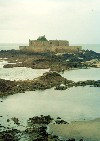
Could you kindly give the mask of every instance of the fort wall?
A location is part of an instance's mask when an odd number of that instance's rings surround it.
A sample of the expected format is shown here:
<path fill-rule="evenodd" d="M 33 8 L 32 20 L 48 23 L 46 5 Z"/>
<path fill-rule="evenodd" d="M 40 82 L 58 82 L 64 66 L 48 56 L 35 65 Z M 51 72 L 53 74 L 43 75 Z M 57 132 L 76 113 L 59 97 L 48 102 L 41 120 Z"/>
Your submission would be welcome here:
<path fill-rule="evenodd" d="M 40 47 L 44 46 L 42 47 L 47 46 L 69 46 L 69 42 L 68 41 L 60 40 L 55 40 L 43 41 L 33 40 L 29 40 L 29 46 L 34 46 L 35 47 L 40 46 Z"/>
<path fill-rule="evenodd" d="M 69 46 L 69 42 L 68 41 L 60 40 L 59 41 L 59 46 Z"/>
<path fill-rule="evenodd" d="M 41 40 L 41 38 L 38 39 L 40 40 L 29 40 L 29 46 L 20 46 L 19 49 L 21 50 L 35 52 L 50 52 L 59 53 L 70 52 L 74 52 L 79 51 L 83 48 L 80 46 L 69 46 L 69 42 L 65 40 L 48 40 L 50 41 L 46 40 Z M 40 36 L 43 38 L 46 36 Z"/>
<path fill-rule="evenodd" d="M 52 50 L 51 48 L 52 52 L 60 53 L 71 52 L 77 52 L 81 50 L 83 48 L 80 46 L 61 46 L 57 47 L 59 46 L 54 46 L 53 48 L 52 46 Z"/>
<path fill-rule="evenodd" d="M 32 52 L 50 52 L 59 53 L 72 52 L 77 52 L 81 50 L 83 48 L 80 46 L 58 46 L 60 47 L 56 46 L 47 47 L 49 46 L 39 47 L 40 46 L 34 47 L 32 46 L 28 47 L 30 46 L 26 46 L 21 49 L 22 50 Z"/>

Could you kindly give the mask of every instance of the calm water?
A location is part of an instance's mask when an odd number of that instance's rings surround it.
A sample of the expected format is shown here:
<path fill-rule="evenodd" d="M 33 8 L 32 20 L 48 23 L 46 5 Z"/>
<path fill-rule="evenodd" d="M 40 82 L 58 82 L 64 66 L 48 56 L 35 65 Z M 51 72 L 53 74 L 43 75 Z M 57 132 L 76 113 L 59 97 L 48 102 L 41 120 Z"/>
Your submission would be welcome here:
<path fill-rule="evenodd" d="M 20 45 L 24 45 L 25 44 L 20 44 L 8 43 L 9 44 L 5 43 L 3 43 L 1 44 L 0 42 L 0 50 L 9 50 L 14 49 L 18 50 Z"/>
<path fill-rule="evenodd" d="M 0 118 L 1 122 L 3 125 L 7 125 L 7 123 L 6 121 L 8 118 L 15 117 L 19 118 L 23 125 L 25 125 L 26 120 L 30 117 L 32 117 L 38 115 L 50 115 L 55 118 L 59 116 L 68 121 L 75 120 L 91 119 L 95 118 L 100 117 L 100 88 L 88 87 L 74 87 L 64 91 L 59 91 L 52 89 L 47 90 L 43 91 L 38 91 L 28 92 L 20 94 L 16 94 L 8 97 L 8 98 L 3 99 L 3 102 L 0 102 L 0 117 L 1 115 L 4 116 Z M 12 126 L 12 124 L 8 123 L 8 126 Z"/>
<path fill-rule="evenodd" d="M 78 81 L 93 80 L 100 80 L 100 68 L 91 68 L 87 69 L 80 69 L 74 70 L 66 71 L 62 74 L 61 75 L 66 78 L 70 80 L 72 80 L 76 82 Z"/>
<path fill-rule="evenodd" d="M 96 52 L 99 52 L 100 54 L 100 44 L 83 44 L 82 47 L 83 45 L 83 49 L 87 49 L 92 50 Z"/>
<path fill-rule="evenodd" d="M 34 69 L 23 67 L 8 68 L 3 68 L 4 64 L 5 65 L 9 63 L 6 61 L 0 61 L 0 77 L 1 79 L 12 80 L 27 80 L 27 79 L 31 80 L 38 77 L 44 75 L 42 74 L 49 71 L 49 69 Z"/>
<path fill-rule="evenodd" d="M 94 51 L 100 53 L 100 44 L 76 44 L 76 45 L 79 45 L 82 46 L 82 49 L 84 49 L 87 50 L 88 49 L 88 50 L 92 50 Z M 74 44 L 75 45 L 75 44 Z"/>
<path fill-rule="evenodd" d="M 0 69 L 0 77 L 1 79 L 12 80 L 25 80 L 30 79 L 28 80 L 33 80 L 33 79 L 43 75 L 43 73 L 50 71 L 47 69 L 34 69 L 22 67 L 17 67 L 15 68 L 4 68 Z"/>

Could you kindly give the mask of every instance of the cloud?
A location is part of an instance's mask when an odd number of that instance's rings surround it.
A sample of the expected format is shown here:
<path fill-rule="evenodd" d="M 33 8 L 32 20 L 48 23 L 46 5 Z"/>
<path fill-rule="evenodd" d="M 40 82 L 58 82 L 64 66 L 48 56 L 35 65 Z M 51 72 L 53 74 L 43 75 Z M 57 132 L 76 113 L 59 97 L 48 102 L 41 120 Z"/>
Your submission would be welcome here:
<path fill-rule="evenodd" d="M 25 42 L 30 38 L 36 37 L 39 35 L 45 34 L 46 35 L 50 38 L 66 39 L 70 40 L 73 43 L 82 43 L 80 42 L 86 43 L 99 42 L 98 37 L 98 29 L 100 22 L 100 9 L 99 4 L 100 6 L 100 0 L 0 0 L 0 35 L 1 37 L 0 42 L 5 42 L 5 38 L 7 43 L 8 42 L 21 42 L 21 41 Z"/>

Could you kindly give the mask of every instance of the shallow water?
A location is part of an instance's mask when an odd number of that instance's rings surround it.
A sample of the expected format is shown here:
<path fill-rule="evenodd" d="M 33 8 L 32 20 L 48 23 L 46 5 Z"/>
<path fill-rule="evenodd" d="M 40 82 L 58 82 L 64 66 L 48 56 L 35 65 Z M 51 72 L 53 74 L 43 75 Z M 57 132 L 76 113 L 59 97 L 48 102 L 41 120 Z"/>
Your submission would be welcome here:
<path fill-rule="evenodd" d="M 19 67 L 9 68 L 3 68 L 4 65 L 8 64 L 8 62 L 3 60 L 1 60 L 0 63 L 0 79 L 11 80 L 27 80 L 27 79 L 31 80 L 38 77 L 44 75 L 42 74 L 49 71 L 49 69 L 35 69 L 23 67 Z"/>
<path fill-rule="evenodd" d="M 43 75 L 43 73 L 47 72 L 50 70 L 48 69 L 34 69 L 23 67 L 17 67 L 13 68 L 4 68 L 0 69 L 0 77 L 1 79 L 12 80 L 25 80 L 30 79 L 28 80 L 33 80 L 33 79 Z"/>
<path fill-rule="evenodd" d="M 100 68 L 91 68 L 87 69 L 79 69 L 67 71 L 66 70 L 63 74 L 61 73 L 62 76 L 70 80 L 72 80 L 76 82 L 78 81 L 93 80 L 100 80 Z"/>
<path fill-rule="evenodd" d="M 0 102 L 0 116 L 4 116 L 0 118 L 1 123 L 4 125 L 8 124 L 6 122 L 6 121 L 8 118 L 15 117 L 19 118 L 23 125 L 25 125 L 27 119 L 34 116 L 39 115 L 50 115 L 55 118 L 59 116 L 63 119 L 68 120 L 66 121 L 76 120 L 91 119 L 95 118 L 100 117 L 100 88 L 88 87 L 75 87 L 62 91 L 51 89 L 43 91 L 39 91 L 27 92 L 25 93 L 12 95 L 7 97 L 8 98 L 3 99 L 3 102 Z M 11 124 L 8 126 L 12 126 Z M 0 101 L 2 100 L 1 98 Z"/>

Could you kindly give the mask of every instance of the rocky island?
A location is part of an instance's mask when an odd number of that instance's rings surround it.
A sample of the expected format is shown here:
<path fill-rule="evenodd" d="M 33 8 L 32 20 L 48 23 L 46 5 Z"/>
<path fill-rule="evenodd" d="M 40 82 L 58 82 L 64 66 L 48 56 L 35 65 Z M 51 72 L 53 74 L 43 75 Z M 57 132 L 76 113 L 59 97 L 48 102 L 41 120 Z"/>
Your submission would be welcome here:
<path fill-rule="evenodd" d="M 21 50 L 6 50 L 8 51 L 2 50 L 0 52 L 0 58 L 4 59 L 7 58 L 6 60 L 12 64 L 10 64 L 4 65 L 4 68 L 23 67 L 30 67 L 34 69 L 46 69 L 50 68 L 51 71 L 55 71 L 59 72 L 70 69 L 77 68 L 97 67 L 99 67 L 100 65 L 100 53 L 97 53 L 91 50 L 82 50 L 82 47 L 80 46 L 69 46 L 69 42 L 68 41 L 58 40 L 49 40 L 49 41 L 44 37 L 46 36 L 42 36 L 35 40 L 29 40 L 29 46 L 20 46 L 19 49 Z M 56 50 L 53 50 L 54 49 Z"/>
<path fill-rule="evenodd" d="M 99 68 L 100 66 L 100 53 L 97 53 L 91 50 L 83 50 L 81 46 L 69 46 L 69 42 L 68 41 L 58 40 L 47 40 L 45 36 L 41 36 L 36 40 L 29 40 L 29 46 L 21 46 L 20 45 L 19 50 L 1 50 L 0 53 L 1 62 L 4 60 L 8 62 L 8 63 L 3 65 L 3 69 L 13 68 L 18 67 L 23 67 L 35 69 L 49 69 L 49 71 L 43 74 L 43 75 L 36 78 L 32 78 L 31 80 L 9 80 L 1 79 L 0 77 L 0 98 L 2 99 L 11 95 L 19 93 L 23 93 L 27 91 L 44 91 L 51 88 L 58 91 L 61 91 L 61 95 L 62 94 L 62 90 L 67 90 L 68 88 L 85 86 L 96 87 L 100 87 L 100 80 L 90 80 L 74 82 L 73 80 L 69 80 L 61 75 L 61 73 L 75 69 L 87 69 L 92 67 L 93 68 Z M 86 129 L 89 131 L 88 124 L 91 128 L 92 127 L 96 126 L 96 131 L 100 126 L 100 121 L 91 121 L 77 122 L 77 126 L 75 121 L 73 125 L 73 123 L 69 123 L 59 117 L 57 119 L 53 119 L 51 116 L 41 115 L 43 116 L 38 116 L 30 117 L 27 122 L 28 124 L 23 131 L 20 130 L 16 128 L 10 128 L 9 126 L 9 129 L 1 125 L 0 126 L 0 140 L 3 141 L 20 141 L 20 139 L 24 140 L 37 141 L 74 141 L 78 140 L 79 141 L 83 141 L 85 138 L 88 139 L 90 138 L 81 130 L 81 128 Z M 10 120 L 9 117 L 6 122 L 9 123 L 12 121 L 20 128 L 20 122 L 18 118 L 14 117 L 13 116 Z M 91 131 L 89 132 L 93 133 L 94 133 L 94 137 L 96 134 L 95 129 Z M 99 135 L 97 131 L 97 139 L 99 138 Z M 91 137 L 91 141 L 95 138 Z M 3 103 L 3 100 L 1 100 L 1 103 Z M 55 129 L 59 127 L 59 130 Z M 76 130 L 76 128 L 79 128 L 79 130 Z M 70 135 L 70 130 L 72 130 L 72 131 Z M 62 136 L 66 136 L 63 139 Z M 99 127 L 96 125 L 99 124 Z M 65 131 L 66 131 L 68 132 L 66 134 Z M 80 136 L 77 134 L 80 133 Z M 2 118 L 2 114 L 1 116 L 0 118 Z M 93 122 L 93 126 L 91 125 Z M 76 131 L 76 135 L 75 137 L 75 133 Z M 64 132 L 63 129 L 62 128 L 64 128 Z M 47 130 L 50 129 L 50 131 Z M 84 135 L 84 137 L 81 136 Z M 84 123 L 84 128 L 83 126 Z"/>

